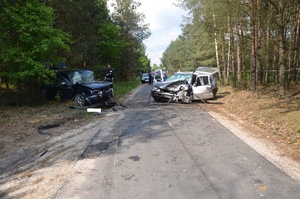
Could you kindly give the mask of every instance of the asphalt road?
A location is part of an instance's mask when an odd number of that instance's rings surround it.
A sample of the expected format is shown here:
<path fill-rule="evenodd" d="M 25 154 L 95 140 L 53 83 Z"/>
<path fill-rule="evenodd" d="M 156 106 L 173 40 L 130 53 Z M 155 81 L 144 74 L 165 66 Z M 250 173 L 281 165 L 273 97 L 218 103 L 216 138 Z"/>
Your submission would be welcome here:
<path fill-rule="evenodd" d="M 232 199 L 254 199 L 258 198 L 283 199 L 300 199 L 300 183 L 291 178 L 238 138 L 201 108 L 201 103 L 192 104 L 158 103 L 149 98 L 151 85 L 141 85 L 124 104 L 127 108 L 114 111 L 106 114 L 107 122 L 104 128 L 100 123 L 93 138 L 80 156 L 80 158 L 72 168 L 68 177 L 64 180 L 63 185 L 51 198 L 97 198 L 111 199 L 130 198 L 145 199 L 149 198 L 162 199 L 172 198 L 187 199 L 221 199 L 225 198 Z"/>

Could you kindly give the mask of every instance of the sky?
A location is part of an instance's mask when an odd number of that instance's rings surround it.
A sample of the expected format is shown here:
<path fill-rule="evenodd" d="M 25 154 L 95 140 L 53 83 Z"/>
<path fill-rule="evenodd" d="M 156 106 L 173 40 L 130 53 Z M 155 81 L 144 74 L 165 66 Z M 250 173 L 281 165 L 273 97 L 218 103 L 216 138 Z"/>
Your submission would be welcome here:
<path fill-rule="evenodd" d="M 176 0 L 139 0 L 142 4 L 138 11 L 145 14 L 146 18 L 144 23 L 149 24 L 150 30 L 152 34 L 148 39 L 143 42 L 146 46 L 146 53 L 151 60 L 151 65 L 155 64 L 160 65 L 160 59 L 163 53 L 166 49 L 172 40 L 176 40 L 176 39 L 181 33 L 181 29 L 180 25 L 183 23 L 183 19 L 184 11 L 180 8 L 172 4 L 176 2 Z"/>
<path fill-rule="evenodd" d="M 176 2 L 176 0 L 135 0 L 141 2 L 141 6 L 139 7 L 138 12 L 145 14 L 145 23 L 149 24 L 149 28 L 152 35 L 146 40 L 143 41 L 146 46 L 146 53 L 151 61 L 151 65 L 155 64 L 159 65 L 161 63 L 160 59 L 163 53 L 166 49 L 172 40 L 176 40 L 176 39 L 181 33 L 181 28 L 180 26 L 183 22 L 183 17 L 185 13 L 182 9 L 172 4 Z M 113 0 L 109 0 L 110 3 Z"/>

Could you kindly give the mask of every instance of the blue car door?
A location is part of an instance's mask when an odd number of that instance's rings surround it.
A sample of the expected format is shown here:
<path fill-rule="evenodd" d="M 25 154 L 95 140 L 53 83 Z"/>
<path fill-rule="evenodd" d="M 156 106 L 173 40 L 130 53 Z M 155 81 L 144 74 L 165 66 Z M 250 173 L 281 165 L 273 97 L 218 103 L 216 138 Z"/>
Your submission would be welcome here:
<path fill-rule="evenodd" d="M 55 78 L 52 81 L 46 88 L 46 94 L 47 98 L 68 99 L 72 96 L 73 88 L 72 84 L 65 78 L 57 74 Z"/>

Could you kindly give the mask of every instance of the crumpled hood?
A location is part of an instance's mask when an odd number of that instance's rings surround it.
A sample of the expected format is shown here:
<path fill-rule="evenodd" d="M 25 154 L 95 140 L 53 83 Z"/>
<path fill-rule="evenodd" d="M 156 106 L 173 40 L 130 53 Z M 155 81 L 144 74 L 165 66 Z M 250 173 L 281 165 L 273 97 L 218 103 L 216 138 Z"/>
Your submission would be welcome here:
<path fill-rule="evenodd" d="M 174 90 L 174 88 L 176 88 L 180 85 L 184 84 L 184 83 L 188 81 L 184 80 L 177 80 L 179 81 L 175 81 L 167 82 L 169 81 L 161 82 L 156 82 L 154 85 L 154 87 L 161 88 L 159 89 L 166 90 Z"/>
<path fill-rule="evenodd" d="M 111 82 L 103 81 L 93 81 L 95 82 L 85 83 L 77 83 L 77 85 L 84 87 L 91 88 L 89 89 L 95 90 L 101 89 L 99 90 L 101 90 L 105 88 L 111 88 L 113 87 Z"/>

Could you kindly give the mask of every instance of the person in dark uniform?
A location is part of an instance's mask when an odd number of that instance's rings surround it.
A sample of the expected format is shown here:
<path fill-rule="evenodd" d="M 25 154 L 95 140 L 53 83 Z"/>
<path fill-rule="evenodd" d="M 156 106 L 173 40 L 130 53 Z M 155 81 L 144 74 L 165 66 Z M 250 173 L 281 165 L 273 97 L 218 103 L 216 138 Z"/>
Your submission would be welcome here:
<path fill-rule="evenodd" d="M 113 82 L 114 74 L 114 68 L 112 68 L 110 64 L 107 66 L 105 77 L 105 81 Z"/>
<path fill-rule="evenodd" d="M 151 70 L 149 70 L 148 73 L 149 78 L 149 82 L 147 83 L 152 84 L 152 77 Z"/>

